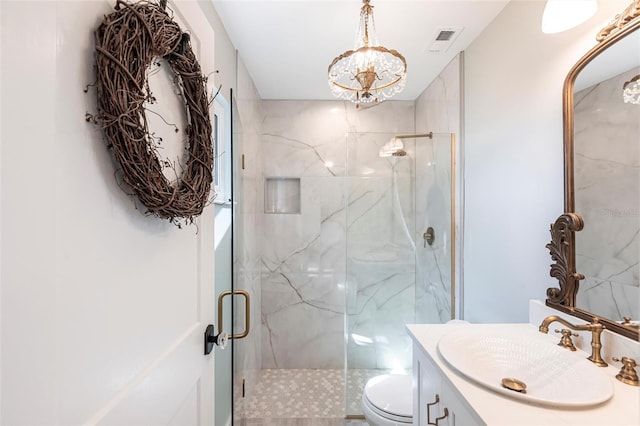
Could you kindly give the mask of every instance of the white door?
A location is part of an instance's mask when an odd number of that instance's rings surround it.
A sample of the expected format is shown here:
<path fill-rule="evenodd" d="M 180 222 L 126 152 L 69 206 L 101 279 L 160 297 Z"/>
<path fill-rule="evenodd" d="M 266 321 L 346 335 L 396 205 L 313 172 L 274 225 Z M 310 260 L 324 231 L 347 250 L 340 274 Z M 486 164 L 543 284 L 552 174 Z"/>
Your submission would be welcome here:
<path fill-rule="evenodd" d="M 207 208 L 195 226 L 179 229 L 166 221 L 144 215 L 144 208 L 138 206 L 120 189 L 114 177 L 115 168 L 98 129 L 84 120 L 85 112 L 95 112 L 95 94 L 82 92 L 93 80 L 93 32 L 105 14 L 111 13 L 116 0 L 0 1 L 1 36 L 0 69 L 1 110 L 0 151 L 1 170 L 1 365 L 0 424 L 214 424 L 213 354 L 204 356 L 203 334 L 208 323 L 214 323 L 213 207 Z M 169 2 L 182 28 L 190 32 L 192 45 L 206 76 L 213 71 L 213 32 L 196 2 Z M 160 104 L 170 106 L 175 97 L 170 84 L 163 85 L 160 73 L 151 88 Z M 179 138 L 172 142 L 165 139 L 166 152 L 181 152 Z M 166 119 L 171 113 L 167 109 L 159 111 Z"/>

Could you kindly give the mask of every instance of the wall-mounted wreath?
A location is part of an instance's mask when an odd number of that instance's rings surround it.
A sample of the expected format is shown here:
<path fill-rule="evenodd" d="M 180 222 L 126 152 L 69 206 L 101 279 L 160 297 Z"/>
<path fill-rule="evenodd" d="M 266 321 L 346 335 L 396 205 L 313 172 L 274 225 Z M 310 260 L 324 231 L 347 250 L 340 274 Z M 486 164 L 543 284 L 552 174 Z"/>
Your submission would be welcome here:
<path fill-rule="evenodd" d="M 157 4 L 145 1 L 132 4 L 117 0 L 114 12 L 106 16 L 95 32 L 96 82 L 98 116 L 88 116 L 102 128 L 108 147 L 119 167 L 119 181 L 147 208 L 149 213 L 177 224 L 184 221 L 191 224 L 208 203 L 213 169 L 212 129 L 209 114 L 209 102 L 205 77 L 191 48 L 189 35 L 183 31 L 165 10 L 167 0 L 162 0 Z M 176 183 L 172 184 L 163 173 L 163 165 L 157 156 L 157 143 L 149 130 L 145 113 L 145 102 L 155 102 L 147 80 L 147 72 L 154 59 L 159 57 L 164 58 L 175 75 L 175 82 L 180 90 L 186 111 L 187 125 L 185 130 L 187 141 L 183 170 Z"/>

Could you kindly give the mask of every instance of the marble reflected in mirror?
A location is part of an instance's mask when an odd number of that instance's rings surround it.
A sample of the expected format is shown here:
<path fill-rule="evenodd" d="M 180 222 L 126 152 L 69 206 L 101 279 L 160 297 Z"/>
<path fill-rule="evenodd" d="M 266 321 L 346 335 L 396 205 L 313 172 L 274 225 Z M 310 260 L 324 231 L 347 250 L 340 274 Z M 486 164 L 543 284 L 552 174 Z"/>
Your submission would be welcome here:
<path fill-rule="evenodd" d="M 602 317 L 618 320 L 628 317 L 634 320 L 640 319 L 640 252 L 640 105 L 623 102 L 623 85 L 640 74 L 640 30 L 636 30 L 602 52 L 581 70 L 575 79 L 573 100 L 574 116 L 574 191 L 575 212 L 583 218 L 584 228 L 575 235 L 576 251 L 576 270 L 585 276 L 580 283 L 575 306 Z"/>
<path fill-rule="evenodd" d="M 551 227 L 551 241 L 547 246 L 554 262 L 551 266 L 551 276 L 558 278 L 559 288 L 547 289 L 547 305 L 589 321 L 597 318 L 611 331 L 639 341 L 640 298 L 640 104 L 624 102 L 623 87 L 640 74 L 640 0 L 635 0 L 598 34 L 595 38 L 599 43 L 582 57 L 573 67 L 565 80 L 563 91 L 565 187 L 564 212 Z"/>

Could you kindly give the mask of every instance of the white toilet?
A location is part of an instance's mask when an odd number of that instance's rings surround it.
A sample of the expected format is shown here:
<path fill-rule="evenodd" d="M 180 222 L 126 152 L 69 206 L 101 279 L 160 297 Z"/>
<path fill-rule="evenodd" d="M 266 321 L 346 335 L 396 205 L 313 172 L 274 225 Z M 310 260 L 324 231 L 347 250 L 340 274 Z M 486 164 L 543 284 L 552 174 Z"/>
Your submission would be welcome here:
<path fill-rule="evenodd" d="M 413 397 L 412 376 L 409 374 L 387 374 L 374 377 L 367 382 L 364 389 L 362 397 L 362 409 L 366 420 L 370 425 L 377 426 L 403 426 L 412 424 L 413 420 Z M 454 319 L 447 322 L 449 324 L 468 324 L 467 321 Z"/>
<path fill-rule="evenodd" d="M 413 419 L 412 414 L 412 376 L 407 374 L 388 374 L 374 377 L 367 382 L 364 389 L 362 399 L 362 409 L 366 420 L 370 425 L 379 426 L 404 426 L 412 424 Z"/>

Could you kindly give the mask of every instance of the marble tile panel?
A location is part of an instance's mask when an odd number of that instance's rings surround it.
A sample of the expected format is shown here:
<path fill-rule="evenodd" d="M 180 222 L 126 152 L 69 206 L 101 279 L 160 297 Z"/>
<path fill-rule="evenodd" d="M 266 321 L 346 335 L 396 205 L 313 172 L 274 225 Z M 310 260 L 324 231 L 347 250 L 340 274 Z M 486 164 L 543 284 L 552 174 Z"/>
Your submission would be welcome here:
<path fill-rule="evenodd" d="M 457 55 L 416 101 L 416 131 L 421 132 L 434 132 L 434 138 L 430 140 L 419 140 L 416 146 L 416 227 L 415 231 L 417 264 L 416 273 L 416 317 L 418 322 L 444 322 L 452 318 L 451 295 L 451 286 L 455 285 L 460 293 L 460 263 L 454 259 L 460 259 L 463 181 L 460 177 L 461 139 L 461 108 L 461 56 Z M 436 238 L 434 245 L 425 249 L 422 235 L 428 226 L 434 227 Z M 456 196 L 456 209 L 453 213 L 455 224 L 455 232 L 452 236 L 451 225 L 452 216 L 451 207 L 452 196 Z M 451 133 L 457 135 L 457 144 L 454 152 L 451 151 Z M 451 170 L 451 156 L 453 156 L 458 170 Z M 451 265 L 453 261 L 457 277 L 452 277 Z M 452 188 L 454 172 L 457 177 L 456 186 Z M 453 252 L 454 242 L 457 249 Z"/>
<path fill-rule="evenodd" d="M 422 189 L 416 192 L 416 239 L 419 243 L 416 249 L 417 266 L 416 270 L 417 292 L 417 316 L 419 322 L 444 322 L 451 318 L 451 266 L 452 258 L 451 205 L 451 159 L 450 140 L 448 136 L 436 136 L 433 140 L 429 140 L 420 146 L 418 161 L 424 167 L 417 167 L 416 186 Z M 429 226 L 434 229 L 435 239 L 432 245 L 425 247 L 422 235 Z"/>
<path fill-rule="evenodd" d="M 451 297 L 450 288 L 444 284 L 444 279 L 431 280 L 424 278 L 417 281 L 416 288 L 416 323 L 444 323 L 451 319 Z"/>
<path fill-rule="evenodd" d="M 351 268 L 347 286 L 358 288 L 355 300 L 349 308 L 347 319 L 347 338 L 348 352 L 347 361 L 350 368 L 380 368 L 384 369 L 411 368 L 411 341 L 403 331 L 405 324 L 414 322 L 415 279 L 413 271 L 405 265 L 387 265 L 371 263 L 361 265 L 363 269 Z"/>
<path fill-rule="evenodd" d="M 461 103 L 460 72 L 460 55 L 457 55 L 443 70 L 438 76 L 425 90 L 416 100 L 416 133 L 430 132 L 439 133 L 455 133 L 460 134 Z"/>
<path fill-rule="evenodd" d="M 398 169 L 411 166 L 413 162 L 401 157 L 379 157 L 380 149 L 394 137 L 397 133 L 373 133 L 355 132 L 347 134 L 347 173 L 349 177 L 371 177 L 390 176 L 393 166 L 397 164 Z M 415 139 L 405 139 L 405 150 L 408 154 L 408 158 L 412 158 L 413 150 L 415 143 Z"/>
<path fill-rule="evenodd" d="M 266 245 L 263 251 L 263 265 L 262 287 L 263 361 L 264 365 L 283 368 L 318 368 L 335 367 L 343 364 L 343 342 L 345 227 L 343 178 L 309 178 L 302 178 L 303 209 L 301 215 L 265 215 L 265 222 L 272 225 L 265 227 Z"/>
<path fill-rule="evenodd" d="M 336 368 L 343 364 L 343 353 L 342 349 L 344 336 L 344 275 L 328 273 L 320 274 L 311 274 L 304 272 L 277 271 L 263 274 L 262 295 L 262 340 L 263 366 L 273 368 Z"/>
<path fill-rule="evenodd" d="M 620 320 L 627 315 L 633 318 L 639 318 L 640 292 L 638 286 L 630 285 L 627 283 L 610 280 L 604 280 L 591 276 L 587 276 L 580 284 L 580 289 L 577 296 L 577 306 L 590 312 L 596 312 L 603 317 L 611 319 Z"/>
<path fill-rule="evenodd" d="M 340 368 L 344 363 L 344 333 L 343 329 L 344 319 L 344 313 L 317 306 L 312 303 L 299 302 L 294 304 L 287 305 L 281 309 L 268 313 L 263 308 L 262 331 L 263 356 L 262 360 L 264 368 Z"/>
<path fill-rule="evenodd" d="M 265 226 L 263 233 L 264 240 L 263 253 L 263 262 L 268 270 L 272 271 L 285 264 L 292 270 L 318 270 L 328 268 L 332 271 L 336 269 L 336 263 L 343 254 L 344 250 L 344 186 L 343 179 L 301 178 L 301 214 L 265 214 L 263 219 Z"/>
<path fill-rule="evenodd" d="M 344 176 L 345 152 L 344 139 L 349 127 L 346 120 L 344 103 L 339 101 L 266 101 L 262 104 L 264 109 L 263 134 L 263 147 L 265 155 L 263 159 L 263 168 L 265 176 Z"/>
<path fill-rule="evenodd" d="M 346 108 L 346 120 L 349 124 L 350 131 L 372 133 L 388 133 L 388 132 L 405 134 L 414 132 L 415 127 L 414 122 L 414 115 L 415 107 L 413 101 L 387 101 L 368 107 L 355 108 L 355 105 L 349 103 Z"/>
<path fill-rule="evenodd" d="M 386 260 L 399 257 L 403 258 L 408 255 L 407 250 L 413 250 L 414 213 L 412 184 L 411 180 L 394 179 L 389 178 L 349 178 L 349 203 L 347 215 L 348 229 L 348 253 L 351 258 Z"/>

